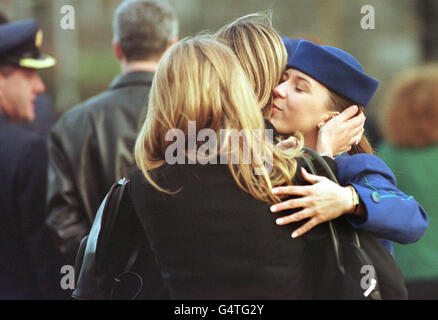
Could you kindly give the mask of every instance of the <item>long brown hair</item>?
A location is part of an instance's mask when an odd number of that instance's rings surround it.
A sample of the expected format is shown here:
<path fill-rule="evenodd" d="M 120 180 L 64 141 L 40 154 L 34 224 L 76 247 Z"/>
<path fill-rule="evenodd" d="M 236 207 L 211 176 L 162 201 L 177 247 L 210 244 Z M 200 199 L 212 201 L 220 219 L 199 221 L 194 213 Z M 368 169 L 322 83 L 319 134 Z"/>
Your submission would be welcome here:
<path fill-rule="evenodd" d="M 328 110 L 331 110 L 341 112 L 348 108 L 349 106 L 356 105 L 353 101 L 337 93 L 332 90 L 328 89 L 329 93 L 328 106 Z M 357 145 L 353 145 L 351 149 L 348 154 L 352 155 L 361 153 L 376 154 L 372 147 L 365 135 L 361 135 L 363 136 Z M 363 106 L 358 105 L 359 111 L 358 109 L 358 114 L 364 110 Z"/>

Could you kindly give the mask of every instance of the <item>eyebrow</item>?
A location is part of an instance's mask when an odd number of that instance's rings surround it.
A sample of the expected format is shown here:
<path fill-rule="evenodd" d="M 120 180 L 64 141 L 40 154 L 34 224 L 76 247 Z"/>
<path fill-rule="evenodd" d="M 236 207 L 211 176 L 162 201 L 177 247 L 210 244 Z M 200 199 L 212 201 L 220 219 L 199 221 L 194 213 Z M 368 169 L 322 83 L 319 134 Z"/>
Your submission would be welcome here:
<path fill-rule="evenodd" d="M 302 80 L 306 82 L 312 87 L 312 84 L 306 79 L 300 76 L 298 76 L 296 77 L 300 80 Z"/>

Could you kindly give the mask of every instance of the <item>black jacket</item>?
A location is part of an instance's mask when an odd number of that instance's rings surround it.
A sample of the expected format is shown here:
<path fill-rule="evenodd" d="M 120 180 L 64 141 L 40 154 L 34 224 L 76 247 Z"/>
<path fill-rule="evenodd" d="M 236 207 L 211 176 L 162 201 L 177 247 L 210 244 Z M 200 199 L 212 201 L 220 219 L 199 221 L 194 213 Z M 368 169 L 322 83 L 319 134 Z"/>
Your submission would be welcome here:
<path fill-rule="evenodd" d="M 153 179 L 162 187 L 171 191 L 182 190 L 175 195 L 159 192 L 149 184 L 138 169 L 131 176 L 131 196 L 135 210 L 141 221 L 148 237 L 150 247 L 172 299 L 300 299 L 309 298 L 311 293 L 308 289 L 305 258 L 308 237 L 291 238 L 291 233 L 303 222 L 282 226 L 276 225 L 275 220 L 282 214 L 272 214 L 267 203 L 257 200 L 240 189 L 232 178 L 227 165 L 193 165 L 180 165 L 165 165 L 153 171 Z M 318 227 L 308 233 L 309 237 L 318 232 L 325 232 Z M 283 216 L 292 212 L 282 212 Z"/>
<path fill-rule="evenodd" d="M 106 193 L 114 182 L 123 177 L 127 177 L 134 167 L 133 151 L 139 126 L 143 122 L 146 110 L 148 94 L 154 73 L 144 72 L 133 72 L 121 75 L 115 79 L 107 90 L 77 106 L 68 112 L 56 123 L 51 132 L 49 142 L 49 161 L 48 208 L 49 212 L 47 221 L 56 238 L 58 245 L 70 264 L 73 264 L 81 238 L 89 232 L 95 214 Z"/>
<path fill-rule="evenodd" d="M 44 140 L 37 134 L 28 130 L 7 122 L 5 118 L 0 116 L 0 176 L 2 183 L 0 190 L 0 299 L 42 299 L 63 297 L 60 285 L 60 270 L 63 262 L 50 236 L 49 231 L 45 223 L 46 212 L 45 197 L 47 182 L 47 148 Z"/>

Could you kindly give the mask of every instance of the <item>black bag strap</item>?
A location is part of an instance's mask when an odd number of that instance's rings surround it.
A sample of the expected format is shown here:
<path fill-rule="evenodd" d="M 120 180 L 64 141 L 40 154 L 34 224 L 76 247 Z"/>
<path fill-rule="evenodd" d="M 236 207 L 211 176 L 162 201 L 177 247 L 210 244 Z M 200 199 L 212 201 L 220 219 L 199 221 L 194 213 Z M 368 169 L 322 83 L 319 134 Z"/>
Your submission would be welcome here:
<path fill-rule="evenodd" d="M 330 234 L 333 244 L 334 249 L 338 268 L 343 275 L 345 275 L 345 267 L 343 261 L 342 254 L 340 248 L 340 242 L 337 230 L 335 225 L 332 221 L 328 221 L 329 231 L 330 229 Z M 321 165 L 324 169 L 328 175 L 331 180 L 339 185 L 337 178 L 325 160 L 317 153 L 313 150 L 307 147 L 303 147 L 303 152 L 309 155 Z M 310 169 L 312 174 L 316 175 L 318 174 L 314 168 L 313 164 L 309 165 L 310 160 L 304 156 L 303 158 L 305 162 L 306 162 Z M 358 236 L 354 237 L 358 240 Z"/>
<path fill-rule="evenodd" d="M 336 227 L 335 222 L 330 220 L 328 223 L 337 261 L 337 266 L 344 277 L 346 274 L 346 270 L 343 259 L 341 249 L 340 241 Z M 318 153 L 311 149 L 303 146 L 304 153 L 309 155 L 322 166 L 329 178 L 335 183 L 339 184 L 336 176 L 333 172 L 330 167 L 327 163 Z M 356 232 L 354 228 L 351 227 L 347 229 L 349 230 L 353 237 L 353 242 L 360 251 L 361 246 L 358 233 Z M 379 290 L 372 289 L 366 294 L 375 300 L 382 300 Z M 372 264 L 372 262 L 367 255 L 366 260 Z M 375 288 L 379 285 L 374 284 L 376 285 L 371 288 Z M 313 171 L 317 174 L 313 168 Z"/>
<path fill-rule="evenodd" d="M 101 247 L 108 243 L 108 239 L 106 239 L 102 236 L 111 237 L 112 231 L 115 226 L 116 217 L 119 212 L 122 201 L 129 189 L 128 186 L 129 180 L 124 178 L 112 185 L 104 200 L 99 208 L 88 236 L 83 239 L 78 254 L 75 265 L 75 270 L 79 270 L 79 274 L 75 290 L 73 292 L 72 297 L 79 299 L 104 299 L 102 291 L 102 279 L 99 275 L 99 270 L 103 270 L 102 260 L 99 255 L 105 253 L 108 248 Z M 124 273 L 129 273 L 136 261 L 140 251 L 141 244 L 137 243 L 132 251 L 129 255 L 129 258 L 123 270 Z M 100 233 L 105 226 L 106 233 Z"/>
<path fill-rule="evenodd" d="M 130 299 L 135 300 L 140 293 L 142 289 L 144 284 L 143 282 L 143 278 L 136 272 L 131 271 L 140 253 L 141 247 L 138 243 L 133 250 L 124 269 L 113 281 L 109 297 L 110 301 L 114 297 L 115 293 L 115 289 L 119 286 L 124 276 L 129 275 L 134 276 L 139 284 L 137 289 Z"/>
<path fill-rule="evenodd" d="M 124 272 L 130 272 L 135 263 L 137 259 L 140 252 L 141 247 L 141 243 L 137 243 L 131 253 L 127 263 L 123 271 Z M 118 195 L 118 197 L 116 205 L 118 211 L 122 200 L 125 195 L 126 198 L 126 193 L 129 191 L 128 184 L 131 181 L 125 178 L 123 178 L 117 183 L 121 185 L 121 189 Z"/>

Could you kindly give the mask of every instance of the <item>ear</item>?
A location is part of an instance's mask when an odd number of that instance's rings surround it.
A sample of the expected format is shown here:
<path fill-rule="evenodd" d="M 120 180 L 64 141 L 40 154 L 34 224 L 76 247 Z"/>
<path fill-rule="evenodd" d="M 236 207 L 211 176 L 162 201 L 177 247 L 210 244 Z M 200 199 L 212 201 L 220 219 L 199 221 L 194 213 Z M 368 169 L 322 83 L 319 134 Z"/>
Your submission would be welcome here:
<path fill-rule="evenodd" d="M 112 44 L 114 52 L 118 60 L 121 61 L 125 59 L 121 49 L 120 44 L 117 40 L 113 39 Z"/>

